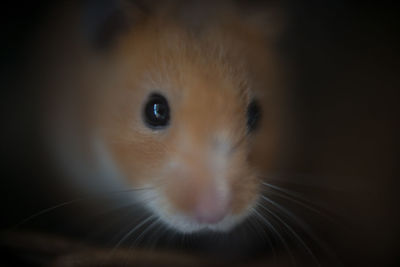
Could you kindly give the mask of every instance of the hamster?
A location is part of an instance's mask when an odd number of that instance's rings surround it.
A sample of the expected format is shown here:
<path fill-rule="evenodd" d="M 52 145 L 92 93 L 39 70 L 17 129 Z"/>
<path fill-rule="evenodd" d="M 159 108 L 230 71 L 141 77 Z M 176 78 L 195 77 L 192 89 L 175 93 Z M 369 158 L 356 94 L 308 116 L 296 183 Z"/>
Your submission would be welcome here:
<path fill-rule="evenodd" d="M 42 59 L 45 79 L 43 93 L 44 135 L 46 144 L 67 178 L 62 183 L 82 192 L 93 192 L 134 189 L 123 197 L 137 201 L 167 227 L 181 233 L 191 233 L 205 231 L 227 232 L 244 221 L 255 210 L 262 188 L 260 174 L 273 167 L 278 153 L 282 111 L 282 96 L 279 63 L 274 48 L 278 28 L 272 20 L 273 15 L 255 11 L 249 12 L 229 2 L 214 4 L 208 2 L 200 4 L 201 10 L 194 8 L 192 3 L 169 2 L 144 8 L 136 2 L 110 1 L 114 6 L 93 11 L 88 28 L 82 27 L 82 17 L 87 17 L 86 9 L 78 8 L 79 12 L 63 11 L 68 19 L 60 18 L 63 31 L 54 31 L 53 41 L 45 45 L 47 56 Z"/>
<path fill-rule="evenodd" d="M 111 245 L 126 245 L 129 238 L 147 238 L 146 231 L 159 243 L 159 233 L 168 228 L 174 237 L 196 236 L 205 231 L 211 236 L 238 237 L 239 253 L 231 252 L 235 242 L 226 241 L 223 251 L 233 255 L 250 255 L 258 244 L 270 237 L 271 244 L 262 243 L 263 256 L 270 256 L 274 249 L 290 262 L 294 249 L 305 253 L 304 258 L 320 257 L 337 258 L 328 251 L 330 245 L 343 258 L 349 258 L 355 263 L 387 262 L 395 243 L 396 226 L 393 165 L 394 113 L 381 101 L 385 108 L 371 115 L 379 100 L 388 100 L 388 95 L 382 93 L 382 81 L 394 80 L 376 73 L 385 72 L 390 53 L 375 58 L 368 48 L 359 50 L 359 38 L 365 35 L 370 40 L 370 24 L 341 16 L 321 16 L 327 9 L 299 7 L 288 42 L 294 48 L 294 77 L 287 80 L 297 87 L 286 96 L 282 75 L 281 61 L 275 49 L 282 28 L 278 10 L 263 7 L 252 9 L 238 1 L 110 1 L 67 1 L 48 16 L 37 39 L 37 55 L 32 61 L 34 83 L 26 82 L 27 88 L 37 85 L 40 96 L 41 119 L 40 123 L 43 145 L 50 155 L 43 165 L 59 170 L 47 180 L 24 183 L 24 189 L 36 197 L 38 193 L 29 186 L 37 183 L 43 198 L 50 197 L 52 202 L 73 203 L 75 210 L 67 214 L 64 204 L 37 213 L 46 220 L 53 210 L 62 214 L 62 223 L 71 229 L 90 215 L 83 205 L 94 196 L 90 207 L 107 212 L 108 207 L 125 207 L 122 212 L 108 213 L 91 225 L 87 233 L 120 219 L 123 226 L 113 224 Z M 271 174 L 285 151 L 284 145 L 290 147 L 283 179 L 264 181 L 280 184 L 268 192 L 262 180 Z M 353 227 L 348 231 L 321 215 L 321 208 Z M 380 34 L 377 43 L 371 42 L 376 55 L 381 55 L 382 39 Z M 295 125 L 286 125 L 285 111 L 288 106 Z M 214 239 L 205 244 L 206 249 L 214 250 Z M 59 225 L 46 221 L 46 231 Z M 287 106 L 287 96 L 297 99 Z M 347 14 L 348 10 L 340 6 L 340 14 Z M 348 29 L 354 29 L 354 37 L 348 36 Z M 52 205 L 39 205 L 38 211 Z M 243 238 L 239 228 L 246 230 Z M 289 142 L 283 139 L 289 133 Z M 322 236 L 323 242 L 314 239 Z"/>

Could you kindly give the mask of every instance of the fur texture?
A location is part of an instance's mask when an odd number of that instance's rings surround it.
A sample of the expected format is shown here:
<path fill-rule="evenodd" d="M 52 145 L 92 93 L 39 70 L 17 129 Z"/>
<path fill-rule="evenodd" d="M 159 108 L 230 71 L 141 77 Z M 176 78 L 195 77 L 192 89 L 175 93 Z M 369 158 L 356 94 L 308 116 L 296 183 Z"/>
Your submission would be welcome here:
<path fill-rule="evenodd" d="M 196 21 L 195 25 L 182 14 L 188 8 L 170 4 L 153 9 L 151 13 L 129 21 L 135 21 L 127 30 L 115 37 L 113 44 L 105 51 L 96 51 L 87 44 L 77 48 L 82 57 L 74 62 L 67 56 L 65 65 L 71 68 L 72 77 L 68 77 L 59 90 L 67 97 L 56 100 L 56 107 L 51 113 L 49 133 L 61 129 L 57 124 L 71 121 L 70 127 L 55 134 L 54 142 L 57 152 L 74 171 L 73 175 L 85 180 L 86 186 L 99 183 L 101 177 L 109 181 L 116 180 L 126 188 L 149 188 L 136 195 L 159 219 L 170 227 L 181 232 L 190 232 L 206 229 L 228 231 L 244 219 L 257 201 L 261 187 L 255 162 L 251 158 L 262 158 L 262 168 L 267 169 L 272 165 L 278 141 L 280 95 L 277 74 L 278 64 L 272 48 L 275 36 L 251 16 L 242 15 L 238 8 L 228 3 L 221 4 L 219 12 L 209 14 L 207 22 Z M 166 96 L 171 110 L 171 123 L 166 129 L 156 130 L 148 128 L 143 121 L 143 109 L 146 100 L 151 93 L 158 93 Z M 250 134 L 246 127 L 248 105 L 254 98 L 261 103 L 263 115 L 260 129 Z M 269 133 L 255 148 L 253 144 L 262 131 Z"/>

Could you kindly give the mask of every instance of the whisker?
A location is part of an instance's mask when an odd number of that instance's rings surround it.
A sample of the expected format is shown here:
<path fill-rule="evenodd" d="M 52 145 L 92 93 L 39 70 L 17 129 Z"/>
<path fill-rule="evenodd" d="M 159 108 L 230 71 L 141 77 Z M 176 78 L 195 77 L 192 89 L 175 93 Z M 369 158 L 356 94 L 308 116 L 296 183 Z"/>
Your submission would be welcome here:
<path fill-rule="evenodd" d="M 133 247 L 136 245 L 138 245 L 142 238 L 147 232 L 159 223 L 160 223 L 160 219 L 158 218 L 157 218 L 147 226 L 145 230 L 141 232 L 139 236 L 137 236 L 137 237 L 131 245 L 130 247 L 132 248 Z M 156 217 L 155 215 L 154 217 Z"/>
<path fill-rule="evenodd" d="M 87 234 L 87 240 L 97 236 L 100 231 L 104 232 L 108 234 L 115 229 L 120 229 L 122 226 L 121 222 L 129 222 L 133 221 L 137 222 L 137 214 L 146 214 L 147 212 L 141 204 L 144 202 L 156 200 L 157 196 L 153 196 L 145 199 L 138 199 L 128 204 L 123 205 L 115 208 L 111 208 L 101 212 L 94 217 L 94 218 L 90 220 L 95 222 L 100 220 L 103 222 L 99 226 L 91 231 L 91 233 Z M 118 215 L 112 217 L 107 221 L 105 221 L 104 217 L 110 214 L 113 214 L 118 211 Z M 119 236 L 128 229 L 123 229 L 118 234 L 114 234 L 114 236 Z M 96 223 L 92 223 L 92 225 L 96 225 Z M 114 237 L 113 243 L 116 241 Z M 124 214 L 120 213 L 124 212 Z"/>
<path fill-rule="evenodd" d="M 312 251 L 311 249 L 304 241 L 294 229 L 280 217 L 274 212 L 267 208 L 263 205 L 260 206 L 265 210 L 271 215 L 275 218 L 286 227 L 286 228 L 300 243 L 303 246 L 313 259 L 317 266 L 321 266 L 318 260 L 315 255 Z M 277 207 L 279 207 L 275 205 L 277 205 L 281 206 L 268 198 L 264 196 L 261 196 L 261 198 L 272 204 Z"/>
<path fill-rule="evenodd" d="M 20 227 L 30 221 L 40 216 L 50 212 L 59 208 L 63 207 L 79 202 L 83 201 L 87 198 L 78 198 L 72 200 L 63 202 L 58 204 L 42 210 L 29 216 L 18 223 L 11 227 L 14 230 Z"/>
<path fill-rule="evenodd" d="M 272 251 L 275 264 L 277 261 L 277 255 L 276 250 L 270 237 L 269 234 L 262 226 L 257 220 L 258 219 L 254 217 L 256 216 L 249 216 L 248 220 L 247 220 L 250 226 L 254 226 L 253 227 L 254 229 L 256 234 L 259 235 L 261 231 L 261 235 L 266 237 L 267 242 Z M 256 214 L 252 214 L 250 215 L 254 215 Z M 250 228 L 252 227 L 248 227 Z"/>
<path fill-rule="evenodd" d="M 282 188 L 282 187 L 268 183 L 264 181 L 261 181 L 261 182 L 263 185 L 273 189 L 280 192 L 288 195 L 297 199 L 299 199 L 303 201 L 307 202 L 309 201 L 303 198 L 303 197 L 296 193 L 290 190 Z"/>
<path fill-rule="evenodd" d="M 331 222 L 331 223 L 338 224 L 338 222 L 330 216 L 324 212 L 321 211 L 321 210 L 314 207 L 315 205 L 297 194 L 293 192 L 278 186 L 262 181 L 261 183 L 268 188 L 274 189 L 270 191 L 267 193 L 271 193 L 297 204 L 319 215 L 320 216 L 325 218 Z"/>
<path fill-rule="evenodd" d="M 258 212 L 256 208 L 251 208 L 251 210 L 260 220 L 266 224 L 269 229 L 273 231 L 283 245 L 287 251 L 291 259 L 292 264 L 293 266 L 297 266 L 295 259 L 292 253 L 288 244 L 283 237 L 271 222 L 260 213 Z M 259 203 L 257 203 L 257 206 L 259 206 Z"/>
<path fill-rule="evenodd" d="M 111 253 L 114 253 L 121 245 L 124 241 L 128 238 L 137 230 L 148 222 L 152 219 L 156 217 L 156 215 L 150 215 L 140 223 L 138 224 L 124 235 L 117 243 L 112 250 Z"/>
<path fill-rule="evenodd" d="M 135 227 L 138 223 L 142 222 L 142 219 L 146 218 L 150 215 L 146 213 L 140 214 L 141 216 L 139 219 L 137 214 L 133 212 L 126 212 L 123 216 L 119 216 L 117 223 L 115 223 L 109 228 L 109 232 L 114 232 L 114 234 L 109 239 L 109 247 L 113 247 L 114 248 L 117 243 L 121 240 L 127 232 L 132 230 L 132 227 Z M 115 232 L 114 231 L 118 229 L 119 230 Z"/>
<path fill-rule="evenodd" d="M 295 173 L 277 173 L 271 174 L 267 176 L 261 177 L 263 180 L 266 179 L 270 181 L 283 182 L 287 184 L 295 185 L 304 187 L 317 188 L 325 190 L 333 191 L 342 192 L 345 188 L 338 187 L 336 184 L 328 183 L 327 182 L 345 178 L 349 180 L 353 180 L 357 179 L 357 176 L 341 175 L 339 176 L 335 175 L 323 174 L 301 173 L 297 172 Z"/>
<path fill-rule="evenodd" d="M 288 209 L 269 198 L 265 196 L 261 196 L 262 198 L 263 199 L 274 206 L 279 210 L 285 214 L 289 219 L 291 219 L 302 228 L 303 231 L 317 244 L 329 255 L 333 258 L 337 260 L 338 260 L 336 255 L 328 245 L 322 240 L 316 236 L 309 226 L 305 221 L 301 219 L 292 212 L 288 210 Z"/>
<path fill-rule="evenodd" d="M 160 223 L 158 223 L 159 228 L 158 226 L 157 228 L 147 239 L 149 245 L 146 244 L 146 248 L 151 250 L 155 250 L 154 249 L 156 245 L 158 240 L 157 241 L 157 236 L 160 237 L 164 234 L 161 233 L 162 229 L 164 233 L 167 231 L 168 231 L 164 224 Z"/>
<path fill-rule="evenodd" d="M 96 196 L 79 197 L 68 201 L 62 202 L 53 206 L 44 209 L 38 212 L 33 214 L 22 220 L 18 223 L 11 227 L 12 231 L 22 226 L 36 218 L 43 215 L 51 212 L 60 208 L 66 207 L 76 203 L 92 200 L 98 198 L 124 193 L 129 193 L 135 191 L 146 190 L 151 189 L 151 187 L 148 187 L 144 188 L 133 188 L 114 191 L 106 192 Z"/>

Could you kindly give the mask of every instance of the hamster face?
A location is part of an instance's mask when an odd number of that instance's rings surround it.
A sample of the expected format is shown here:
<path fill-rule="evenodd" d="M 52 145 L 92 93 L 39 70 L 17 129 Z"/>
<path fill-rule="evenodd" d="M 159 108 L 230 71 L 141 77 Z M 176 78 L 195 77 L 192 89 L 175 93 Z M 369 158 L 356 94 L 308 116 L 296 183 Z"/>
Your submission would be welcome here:
<path fill-rule="evenodd" d="M 175 26 L 165 27 L 159 32 L 155 25 L 148 28 L 139 29 L 122 41 L 112 56 L 112 69 L 113 81 L 105 91 L 101 112 L 97 111 L 98 115 L 98 126 L 101 130 L 104 142 L 118 168 L 130 186 L 148 188 L 141 191 L 138 196 L 148 208 L 170 227 L 181 232 L 191 232 L 207 229 L 219 231 L 228 231 L 245 218 L 257 200 L 259 183 L 255 172 L 248 162 L 249 145 L 253 131 L 258 122 L 260 110 L 246 78 L 246 70 L 243 62 L 233 60 L 226 48 L 206 39 L 196 39 Z"/>
<path fill-rule="evenodd" d="M 266 36 L 264 25 L 252 20 L 242 23 L 244 18 L 224 8 L 210 17 L 205 16 L 203 25 L 187 17 L 186 9 L 181 10 L 185 14 L 183 21 L 175 16 L 171 9 L 138 15 L 134 12 L 128 24 L 104 46 L 94 48 L 86 33 L 80 34 L 80 20 L 75 18 L 77 12 L 71 12 L 75 27 L 66 18 L 65 28 L 71 30 L 55 37 L 53 49 L 47 49 L 42 54 L 52 53 L 43 71 L 49 79 L 46 83 L 44 118 L 49 148 L 67 179 L 66 183 L 74 190 L 101 192 L 124 188 L 134 189 L 128 199 L 140 200 L 150 212 L 172 229 L 186 233 L 204 230 L 228 231 L 245 219 L 251 212 L 259 197 L 261 185 L 258 171 L 263 172 L 269 165 L 275 155 L 276 118 L 279 102 L 274 94 L 275 88 L 270 79 L 276 76 L 275 62 L 271 56 L 269 42 L 274 37 Z M 65 53 L 59 53 L 59 43 L 66 44 Z M 63 66 L 62 72 L 51 66 Z M 263 136 L 261 142 L 257 141 L 257 137 Z"/>

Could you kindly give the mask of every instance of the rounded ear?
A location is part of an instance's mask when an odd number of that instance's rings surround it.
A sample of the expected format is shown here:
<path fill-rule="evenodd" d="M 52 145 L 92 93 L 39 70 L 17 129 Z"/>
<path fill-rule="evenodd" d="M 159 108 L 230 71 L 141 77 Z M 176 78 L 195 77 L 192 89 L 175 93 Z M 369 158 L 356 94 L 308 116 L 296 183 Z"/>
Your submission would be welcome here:
<path fill-rule="evenodd" d="M 176 17 L 183 22 L 183 24 L 193 30 L 201 30 L 205 26 L 209 25 L 229 22 L 230 20 L 236 23 L 240 23 L 242 27 L 247 28 L 252 31 L 256 31 L 260 34 L 268 38 L 276 38 L 281 34 L 285 27 L 285 9 L 281 1 L 275 0 L 263 1 L 265 0 L 220 0 L 216 1 L 210 0 L 186 0 L 181 2 L 177 7 L 177 13 Z"/>
<path fill-rule="evenodd" d="M 148 5 L 146 5 L 146 1 L 130 0 L 84 0 L 83 25 L 84 33 L 88 38 L 90 43 L 96 48 L 106 48 L 110 46 L 117 37 L 119 35 L 137 23 L 145 19 L 146 16 L 150 13 L 150 9 Z"/>

